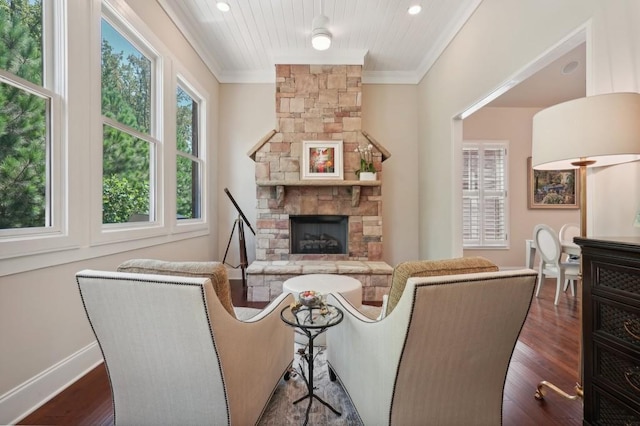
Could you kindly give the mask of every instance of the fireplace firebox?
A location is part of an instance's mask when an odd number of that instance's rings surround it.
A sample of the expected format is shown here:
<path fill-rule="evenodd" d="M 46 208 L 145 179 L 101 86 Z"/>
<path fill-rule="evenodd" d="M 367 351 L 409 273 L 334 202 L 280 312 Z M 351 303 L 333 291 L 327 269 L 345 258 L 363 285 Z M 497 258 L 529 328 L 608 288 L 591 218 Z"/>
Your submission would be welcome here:
<path fill-rule="evenodd" d="M 290 250 L 290 254 L 346 254 L 348 249 L 348 216 L 332 215 L 304 215 L 300 216 L 290 216 L 290 239 L 291 243 Z"/>

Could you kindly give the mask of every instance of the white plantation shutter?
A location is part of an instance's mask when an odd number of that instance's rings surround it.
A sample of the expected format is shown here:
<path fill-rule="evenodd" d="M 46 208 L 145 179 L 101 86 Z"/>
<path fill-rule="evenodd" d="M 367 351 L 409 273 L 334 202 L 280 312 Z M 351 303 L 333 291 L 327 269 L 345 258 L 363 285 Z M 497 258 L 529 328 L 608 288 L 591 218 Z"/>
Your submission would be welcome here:
<path fill-rule="evenodd" d="M 463 147 L 463 174 L 462 178 L 463 188 L 463 247 L 508 247 L 507 222 L 507 142 L 490 142 L 464 142 Z"/>

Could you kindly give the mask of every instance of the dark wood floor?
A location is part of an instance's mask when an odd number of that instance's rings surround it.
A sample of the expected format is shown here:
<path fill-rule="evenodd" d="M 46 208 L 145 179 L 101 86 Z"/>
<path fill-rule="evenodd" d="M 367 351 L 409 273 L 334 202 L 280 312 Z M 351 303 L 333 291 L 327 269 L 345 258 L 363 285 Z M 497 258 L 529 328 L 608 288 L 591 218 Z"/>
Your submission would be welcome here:
<path fill-rule="evenodd" d="M 540 298 L 534 298 L 531 309 L 512 358 L 505 387 L 503 415 L 503 424 L 507 426 L 548 425 L 582 425 L 582 401 L 566 399 L 551 391 L 547 391 L 544 401 L 535 401 L 534 394 L 537 385 L 542 379 L 551 382 L 568 393 L 574 394 L 573 388 L 579 380 L 579 298 L 563 295 L 557 308 L 553 305 L 555 282 L 549 279 L 544 286 Z M 102 364 L 23 420 L 20 424 L 30 425 L 111 425 L 113 421 L 110 391 L 105 369 Z M 236 306 L 263 307 L 264 303 L 248 303 L 243 299 L 240 282 L 232 282 L 233 300 Z"/>

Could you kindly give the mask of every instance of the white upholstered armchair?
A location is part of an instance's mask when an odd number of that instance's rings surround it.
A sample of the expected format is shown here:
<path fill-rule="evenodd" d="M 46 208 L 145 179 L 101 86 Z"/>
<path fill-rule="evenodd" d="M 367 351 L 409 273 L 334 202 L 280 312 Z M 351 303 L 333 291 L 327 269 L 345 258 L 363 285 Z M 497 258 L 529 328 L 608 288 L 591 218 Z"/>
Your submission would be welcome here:
<path fill-rule="evenodd" d="M 227 311 L 216 294 L 209 278 L 84 270 L 76 275 L 84 307 L 103 354 L 112 389 L 115 424 L 159 425 L 196 424 L 254 425 L 258 421 L 278 382 L 292 362 L 293 332 L 279 318 L 279 311 L 293 301 L 291 295 L 282 295 L 248 321 L 238 320 Z"/>
<path fill-rule="evenodd" d="M 528 269 L 516 271 L 502 271 L 457 275 L 410 278 L 394 310 L 379 322 L 362 315 L 339 294 L 328 296 L 328 302 L 341 308 L 345 314 L 343 322 L 327 331 L 327 356 L 331 376 L 337 375 L 366 425 L 421 425 L 430 424 L 453 425 L 484 425 L 501 423 L 503 391 L 508 366 L 519 334 L 528 312 L 534 290 L 537 272 Z"/>

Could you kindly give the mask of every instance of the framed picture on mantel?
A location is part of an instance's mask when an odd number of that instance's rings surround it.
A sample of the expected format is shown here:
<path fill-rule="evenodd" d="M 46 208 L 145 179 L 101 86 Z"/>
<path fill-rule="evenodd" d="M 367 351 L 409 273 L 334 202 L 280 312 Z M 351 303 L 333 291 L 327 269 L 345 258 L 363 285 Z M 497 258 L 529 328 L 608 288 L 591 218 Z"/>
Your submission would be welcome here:
<path fill-rule="evenodd" d="M 532 160 L 529 156 L 527 160 L 528 178 L 528 209 L 575 209 L 579 208 L 579 193 L 577 169 L 559 170 L 534 170 L 532 167 Z"/>
<path fill-rule="evenodd" d="M 302 141 L 302 179 L 326 179 L 343 180 L 343 140 L 338 141 Z"/>

